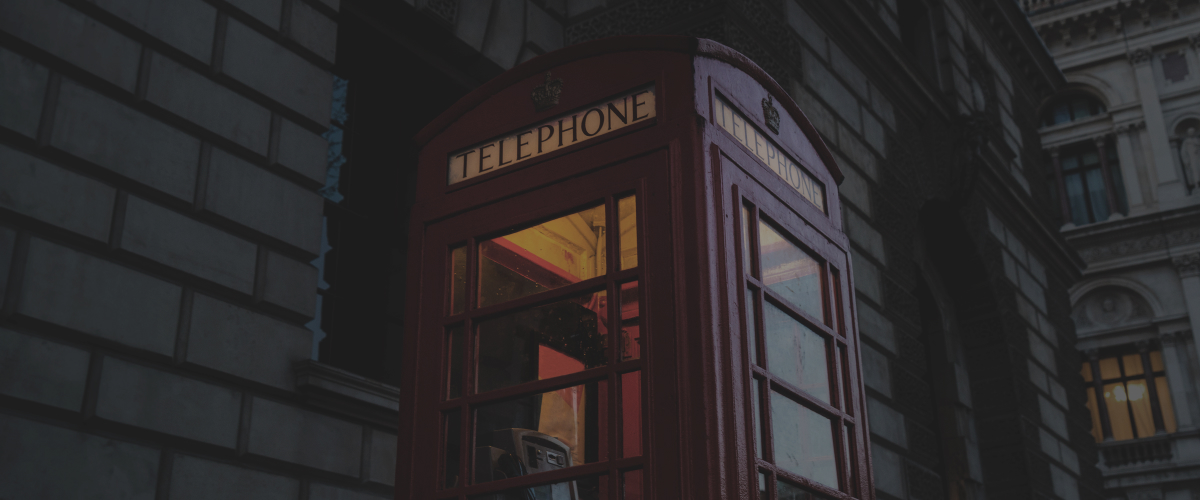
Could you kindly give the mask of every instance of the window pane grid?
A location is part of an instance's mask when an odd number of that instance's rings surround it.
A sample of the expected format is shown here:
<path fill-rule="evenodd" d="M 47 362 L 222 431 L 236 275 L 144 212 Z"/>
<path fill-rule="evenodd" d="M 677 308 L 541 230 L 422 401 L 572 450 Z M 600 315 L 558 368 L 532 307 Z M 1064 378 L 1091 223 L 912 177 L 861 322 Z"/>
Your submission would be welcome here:
<path fill-rule="evenodd" d="M 1116 441 L 1151 437 L 1161 432 L 1176 432 L 1173 404 L 1167 384 L 1165 369 L 1161 362 L 1161 351 L 1153 351 L 1111 356 L 1083 363 L 1083 370 L 1086 374 L 1085 381 L 1089 383 L 1087 405 L 1092 415 L 1092 435 L 1100 443 L 1110 436 Z M 1094 371 L 1100 375 L 1096 378 L 1089 374 Z"/>
<path fill-rule="evenodd" d="M 857 463 L 850 457 L 855 451 L 852 434 L 856 424 L 854 417 L 847 411 L 851 400 L 848 372 L 848 344 L 837 300 L 831 299 L 830 294 L 839 292 L 836 272 L 827 262 L 819 261 L 820 318 L 813 317 L 809 312 L 766 285 L 760 278 L 759 213 L 755 204 L 744 201 L 741 207 L 740 228 L 736 232 L 744 241 L 735 247 L 743 253 L 739 259 L 746 289 L 742 309 L 750 378 L 747 383 L 751 396 L 749 418 L 754 424 L 750 428 L 756 458 L 752 466 L 753 478 L 761 477 L 764 483 L 755 486 L 763 500 L 774 499 L 781 500 L 781 486 L 787 486 L 789 495 L 808 493 L 814 498 L 852 498 L 850 494 L 838 490 L 852 491 Z M 772 371 L 768 356 L 766 312 L 768 305 L 784 313 L 787 318 L 810 330 L 824 340 L 824 368 L 828 381 L 828 402 L 794 385 Z M 811 411 L 808 439 L 830 439 L 827 460 L 804 451 L 792 450 L 787 459 L 796 466 L 805 463 L 824 469 L 833 468 L 833 474 L 809 471 L 825 478 L 826 484 L 801 476 L 782 467 L 777 456 L 774 415 L 781 408 L 773 408 L 778 403 L 803 413 Z M 789 439 L 798 430 L 789 427 Z M 823 422 L 829 426 L 822 434 Z"/>
<path fill-rule="evenodd" d="M 479 409 L 485 406 L 587 385 L 607 383 L 604 408 L 598 424 L 606 427 L 603 455 L 594 463 L 573 463 L 569 468 L 537 473 L 534 479 L 519 478 L 520 488 L 573 481 L 606 473 L 600 480 L 607 491 L 620 491 L 621 470 L 644 468 L 644 437 L 640 436 L 634 442 L 623 439 L 622 428 L 644 434 L 645 410 L 641 375 L 644 365 L 642 359 L 620 360 L 622 348 L 618 333 L 625 323 L 634 324 L 644 333 L 640 312 L 636 317 L 622 318 L 621 295 L 623 286 L 642 286 L 640 262 L 643 248 L 638 220 L 641 209 L 641 197 L 634 191 L 604 198 L 605 226 L 614 230 L 606 231 L 602 243 L 604 274 L 555 289 L 542 291 L 480 308 L 479 290 L 480 262 L 479 244 L 484 238 L 472 238 L 453 246 L 448 254 L 449 280 L 443 347 L 447 370 L 443 370 L 443 400 L 449 399 L 451 384 L 458 388 L 456 398 L 441 402 L 438 406 L 443 432 L 457 431 L 454 437 L 447 435 L 446 444 L 457 443 L 455 457 L 443 445 L 439 460 L 447 467 L 458 467 L 453 471 L 441 467 L 436 481 L 445 498 L 462 498 L 513 488 L 512 484 L 495 486 L 488 482 L 473 484 L 475 436 L 473 430 Z M 477 394 L 479 323 L 596 292 L 603 293 L 607 299 L 604 312 L 608 332 L 603 365 L 570 374 L 522 383 Z M 622 383 L 638 383 L 636 405 L 622 399 Z M 639 422 L 624 422 L 620 414 L 627 403 Z M 623 218 L 635 228 L 625 235 L 619 229 Z M 621 250 L 622 244 L 635 247 L 623 257 Z M 640 293 L 635 292 L 633 300 L 640 302 Z M 449 415 L 455 415 L 456 422 L 446 421 Z M 637 455 L 620 458 L 628 451 Z M 621 270 L 622 262 L 630 269 Z"/>

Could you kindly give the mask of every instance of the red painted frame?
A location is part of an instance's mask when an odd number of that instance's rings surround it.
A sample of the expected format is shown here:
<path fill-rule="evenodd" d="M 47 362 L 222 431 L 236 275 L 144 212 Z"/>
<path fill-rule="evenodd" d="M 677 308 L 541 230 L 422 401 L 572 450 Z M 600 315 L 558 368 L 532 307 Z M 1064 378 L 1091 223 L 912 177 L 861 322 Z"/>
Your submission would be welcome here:
<path fill-rule="evenodd" d="M 409 287 L 397 460 L 397 499 L 459 498 L 496 489 L 547 483 L 607 471 L 610 495 L 618 491 L 619 469 L 643 468 L 645 498 L 749 498 L 755 495 L 748 401 L 749 379 L 744 332 L 738 222 L 743 195 L 771 208 L 778 223 L 826 262 L 828 336 L 844 339 L 849 365 L 834 361 L 843 389 L 834 401 L 846 399 L 855 427 L 854 443 L 857 462 L 848 478 L 863 498 L 873 498 L 847 239 L 842 235 L 836 186 L 842 176 L 816 131 L 783 90 L 759 68 L 736 52 L 710 41 L 681 37 L 617 37 L 574 46 L 526 62 L 469 94 L 421 132 L 418 197 L 410 227 Z M 481 484 L 441 490 L 441 410 L 484 401 L 569 387 L 587 380 L 609 380 L 610 415 L 616 414 L 620 373 L 642 369 L 642 457 L 624 458 Z M 617 346 L 609 346 L 609 365 L 472 396 L 470 371 L 463 379 L 463 396 L 446 402 L 446 325 L 469 324 L 477 319 L 594 290 L 607 290 L 611 305 L 629 279 L 638 279 L 643 347 L 641 359 L 619 362 Z M 502 304 L 475 310 L 475 293 L 468 297 L 467 312 L 449 316 L 450 247 L 467 243 L 468 290 L 476 290 L 476 242 L 602 202 L 608 205 L 609 228 L 615 228 L 617 197 L 638 193 L 639 267 L 619 272 L 619 252 L 608 252 L 608 274 Z M 650 82 L 656 87 L 656 118 L 504 169 L 448 186 L 446 179 L 448 153 Z M 759 101 L 770 95 L 780 109 L 781 125 L 774 142 L 825 185 L 828 216 L 805 200 L 711 120 L 713 92 L 719 92 L 763 132 Z M 548 71 L 565 82 L 559 106 L 536 113 L 529 96 Z M 468 472 L 470 432 L 462 431 L 460 478 Z M 618 454 L 619 432 L 608 432 L 609 453 Z M 609 325 L 619 325 L 620 307 L 608 307 Z M 465 343 L 465 366 L 475 356 L 470 343 Z M 610 248 L 615 248 L 619 231 L 609 231 Z"/>

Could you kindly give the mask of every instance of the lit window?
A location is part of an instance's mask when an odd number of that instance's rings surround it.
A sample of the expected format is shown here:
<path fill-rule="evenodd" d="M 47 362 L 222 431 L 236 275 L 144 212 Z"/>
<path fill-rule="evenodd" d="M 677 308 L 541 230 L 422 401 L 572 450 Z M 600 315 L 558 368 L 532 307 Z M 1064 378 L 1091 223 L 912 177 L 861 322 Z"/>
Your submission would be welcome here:
<path fill-rule="evenodd" d="M 1118 441 L 1149 437 L 1161 432 L 1173 433 L 1177 428 L 1172 401 L 1165 373 L 1161 351 L 1148 352 L 1128 354 L 1098 359 L 1094 367 L 1091 362 L 1083 362 L 1081 374 L 1088 385 L 1087 394 L 1087 404 L 1092 416 L 1092 434 L 1098 443 L 1108 438 Z M 1102 398 L 1104 405 L 1098 404 Z"/>
<path fill-rule="evenodd" d="M 1105 106 L 1097 100 L 1089 96 L 1081 94 L 1075 94 L 1059 101 L 1047 110 L 1042 123 L 1046 126 L 1051 126 L 1100 115 L 1106 112 Z"/>

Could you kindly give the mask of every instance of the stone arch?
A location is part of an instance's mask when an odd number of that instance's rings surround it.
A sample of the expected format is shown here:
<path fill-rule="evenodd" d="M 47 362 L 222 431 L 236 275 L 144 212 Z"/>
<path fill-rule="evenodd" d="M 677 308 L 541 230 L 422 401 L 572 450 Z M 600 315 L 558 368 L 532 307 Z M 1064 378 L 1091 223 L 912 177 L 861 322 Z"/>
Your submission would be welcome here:
<path fill-rule="evenodd" d="M 1109 279 L 1093 284 L 1083 291 L 1072 297 L 1072 318 L 1080 335 L 1085 335 L 1091 332 L 1105 331 L 1140 324 L 1147 324 L 1161 315 L 1161 308 L 1156 308 L 1145 294 L 1148 290 L 1137 290 L 1140 286 L 1131 287 L 1129 280 L 1113 280 Z"/>
<path fill-rule="evenodd" d="M 1115 88 L 1106 81 L 1091 75 L 1081 74 L 1077 75 L 1066 75 L 1067 84 L 1063 89 L 1042 100 L 1038 109 L 1040 116 L 1053 104 L 1064 96 L 1073 93 L 1082 93 L 1098 99 L 1107 109 L 1122 102 L 1121 96 Z"/>
<path fill-rule="evenodd" d="M 1160 317 L 1164 315 L 1164 310 L 1159 299 L 1152 289 L 1143 284 L 1129 279 L 1116 277 L 1110 277 L 1091 280 L 1080 284 L 1071 291 L 1070 296 L 1072 307 L 1076 306 L 1085 295 L 1099 288 L 1108 286 L 1128 289 L 1146 301 L 1154 317 Z"/>
<path fill-rule="evenodd" d="M 1185 136 L 1188 127 L 1195 127 L 1200 132 L 1200 112 L 1187 112 L 1173 120 L 1169 130 L 1173 138 L 1181 138 Z"/>

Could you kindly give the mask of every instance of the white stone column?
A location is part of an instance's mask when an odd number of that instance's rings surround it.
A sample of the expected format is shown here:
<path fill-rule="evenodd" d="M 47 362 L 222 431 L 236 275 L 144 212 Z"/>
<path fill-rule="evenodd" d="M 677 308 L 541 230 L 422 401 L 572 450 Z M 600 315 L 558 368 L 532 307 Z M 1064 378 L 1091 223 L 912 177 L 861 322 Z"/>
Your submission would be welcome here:
<path fill-rule="evenodd" d="M 1141 185 L 1134 156 L 1130 135 L 1136 131 L 1138 124 L 1126 124 L 1114 128 L 1119 165 L 1129 205 L 1129 210 L 1131 215 L 1147 210 L 1143 198 Z"/>
<path fill-rule="evenodd" d="M 1158 182 L 1155 191 L 1160 202 L 1170 199 L 1178 199 L 1186 194 L 1171 153 L 1165 124 L 1153 69 L 1153 51 L 1148 48 L 1140 48 L 1130 53 L 1129 57 L 1134 70 L 1148 136 L 1151 142 L 1152 155 Z"/>
<path fill-rule="evenodd" d="M 1195 425 L 1192 419 L 1187 388 L 1193 384 L 1187 374 L 1186 353 L 1180 351 L 1181 338 L 1185 332 L 1172 332 L 1161 334 L 1162 354 L 1169 388 L 1176 419 L 1178 430 L 1192 429 Z"/>
<path fill-rule="evenodd" d="M 1198 354 L 1200 354 L 1200 251 L 1173 257 L 1173 263 L 1181 280 L 1187 310 L 1192 331 L 1192 337 L 1196 340 L 1194 344 Z"/>

